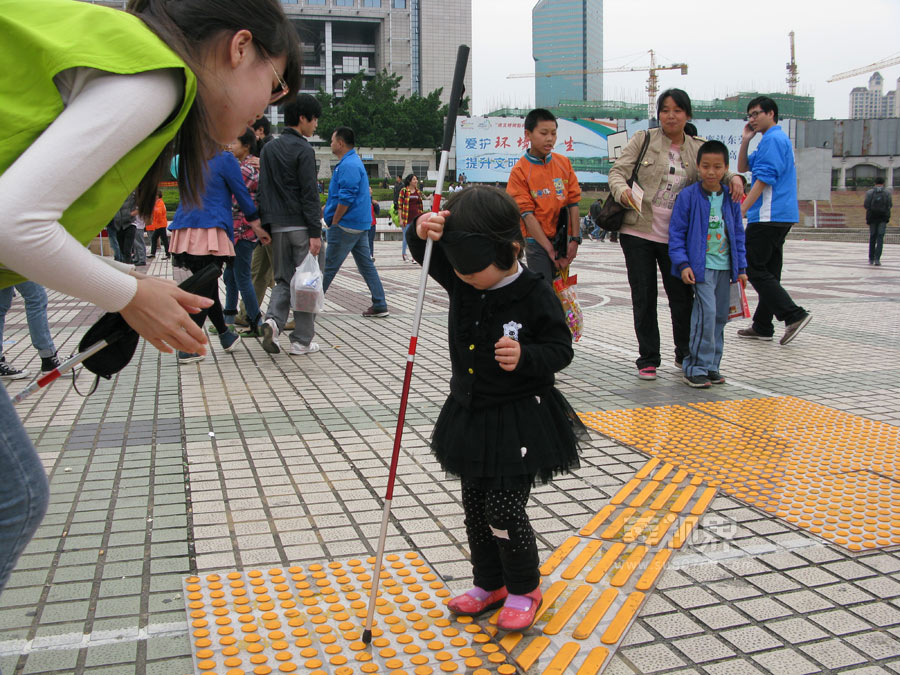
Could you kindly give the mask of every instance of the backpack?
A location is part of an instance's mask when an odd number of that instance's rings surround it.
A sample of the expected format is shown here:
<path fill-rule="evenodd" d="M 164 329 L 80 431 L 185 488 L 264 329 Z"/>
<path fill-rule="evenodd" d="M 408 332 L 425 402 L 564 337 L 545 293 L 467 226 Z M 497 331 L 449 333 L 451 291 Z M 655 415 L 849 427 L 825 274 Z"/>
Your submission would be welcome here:
<path fill-rule="evenodd" d="M 887 191 L 883 188 L 876 188 L 873 192 L 871 201 L 869 206 L 869 210 L 872 215 L 878 217 L 888 217 L 890 210 Z"/>

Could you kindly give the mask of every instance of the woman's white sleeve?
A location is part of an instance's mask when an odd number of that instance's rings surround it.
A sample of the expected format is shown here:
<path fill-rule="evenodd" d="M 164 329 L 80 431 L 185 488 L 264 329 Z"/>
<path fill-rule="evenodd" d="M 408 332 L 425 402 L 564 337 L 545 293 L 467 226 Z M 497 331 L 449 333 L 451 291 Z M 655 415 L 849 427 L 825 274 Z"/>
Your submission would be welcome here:
<path fill-rule="evenodd" d="M 130 302 L 137 289 L 136 279 L 92 254 L 68 233 L 59 222 L 63 212 L 129 151 L 162 125 L 180 103 L 183 85 L 181 72 L 174 70 L 161 70 L 132 75 L 101 74 L 84 80 L 81 87 L 74 91 L 62 113 L 42 134 L 0 177 L 0 201 L 5 213 L 0 222 L 0 264 L 46 287 L 90 302 L 108 311 L 119 311 Z M 135 186 L 143 176 L 125 176 Z M 98 231 L 106 224 L 96 223 Z"/>

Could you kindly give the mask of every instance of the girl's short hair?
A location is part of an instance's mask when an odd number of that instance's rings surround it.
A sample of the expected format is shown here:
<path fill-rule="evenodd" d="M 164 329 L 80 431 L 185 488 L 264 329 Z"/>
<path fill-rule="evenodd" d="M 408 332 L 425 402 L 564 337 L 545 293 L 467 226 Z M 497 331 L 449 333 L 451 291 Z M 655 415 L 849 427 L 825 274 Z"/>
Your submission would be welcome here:
<path fill-rule="evenodd" d="M 250 155 L 258 156 L 257 140 L 255 132 L 252 127 L 247 127 L 244 133 L 237 139 L 240 144 L 248 148 Z"/>
<path fill-rule="evenodd" d="M 129 0 L 127 10 L 138 17 L 189 66 L 201 81 L 204 69 L 201 65 L 206 54 L 222 39 L 244 29 L 249 31 L 260 54 L 268 58 L 285 55 L 286 63 L 283 78 L 289 89 L 286 97 L 295 97 L 300 87 L 301 53 L 297 31 L 285 15 L 280 2 L 275 0 Z M 199 204 L 204 190 L 204 171 L 207 161 L 219 148 L 210 133 L 210 114 L 198 96 L 172 143 L 161 154 L 139 184 L 137 192 L 138 210 L 143 217 L 149 217 L 152 211 L 156 186 L 167 174 L 171 158 L 175 153 L 180 156 L 177 180 L 184 199 L 189 203 Z"/>
<path fill-rule="evenodd" d="M 662 92 L 659 97 L 657 103 L 657 118 L 661 113 L 662 108 L 666 98 L 672 98 L 673 102 L 686 113 L 688 117 L 692 117 L 692 106 L 690 97 L 684 90 L 676 88 L 671 88 Z"/>
<path fill-rule="evenodd" d="M 454 231 L 479 234 L 487 238 L 494 245 L 494 263 L 499 268 L 505 270 L 511 268 L 515 261 L 523 256 L 525 243 L 521 231 L 521 215 L 518 205 L 512 197 L 504 191 L 491 186 L 476 184 L 454 193 L 449 198 L 445 207 L 450 213 L 446 220 L 445 228 L 449 232 Z M 517 250 L 514 243 L 519 245 Z"/>

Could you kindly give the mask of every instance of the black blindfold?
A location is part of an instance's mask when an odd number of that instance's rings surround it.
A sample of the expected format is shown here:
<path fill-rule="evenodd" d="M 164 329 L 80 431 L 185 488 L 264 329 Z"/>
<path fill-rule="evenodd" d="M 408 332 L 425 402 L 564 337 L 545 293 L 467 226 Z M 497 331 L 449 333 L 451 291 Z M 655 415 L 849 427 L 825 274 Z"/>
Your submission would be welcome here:
<path fill-rule="evenodd" d="M 445 231 L 440 240 L 440 245 L 448 260 L 455 270 L 464 275 L 476 273 L 485 269 L 495 262 L 496 251 L 494 242 L 484 235 L 476 233 L 453 231 Z"/>

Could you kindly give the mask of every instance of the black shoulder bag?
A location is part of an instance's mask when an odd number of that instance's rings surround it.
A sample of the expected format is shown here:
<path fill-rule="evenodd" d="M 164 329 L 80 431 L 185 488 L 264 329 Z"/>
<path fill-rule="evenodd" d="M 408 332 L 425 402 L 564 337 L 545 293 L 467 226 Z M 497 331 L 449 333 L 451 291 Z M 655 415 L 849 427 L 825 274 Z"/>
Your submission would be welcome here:
<path fill-rule="evenodd" d="M 596 214 L 592 213 L 590 214 L 595 221 L 602 229 L 610 231 L 619 231 L 623 225 L 625 214 L 629 207 L 623 206 L 614 199 L 610 191 L 610 195 L 599 209 Z M 648 129 L 643 142 L 641 150 L 633 169 L 631 177 L 627 182 L 628 186 L 631 187 L 637 179 L 638 172 L 641 163 L 644 157 L 650 141 L 650 130 Z"/>

